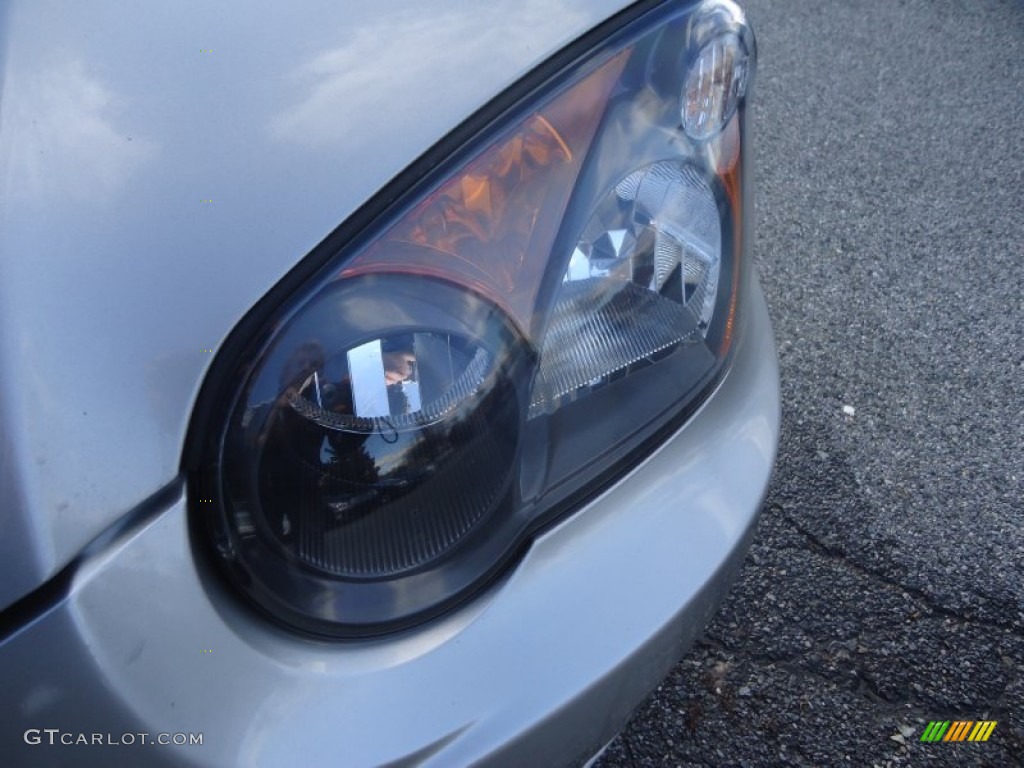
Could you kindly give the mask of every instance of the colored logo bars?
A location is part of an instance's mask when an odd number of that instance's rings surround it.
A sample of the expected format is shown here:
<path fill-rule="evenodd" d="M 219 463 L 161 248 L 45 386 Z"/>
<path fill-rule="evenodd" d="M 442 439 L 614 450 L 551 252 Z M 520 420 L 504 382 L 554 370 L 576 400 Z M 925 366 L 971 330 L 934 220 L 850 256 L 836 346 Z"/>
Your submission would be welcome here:
<path fill-rule="evenodd" d="M 997 721 L 931 721 L 922 734 L 920 741 L 925 742 L 961 742 L 965 741 L 978 742 L 987 741 L 997 725 Z"/>

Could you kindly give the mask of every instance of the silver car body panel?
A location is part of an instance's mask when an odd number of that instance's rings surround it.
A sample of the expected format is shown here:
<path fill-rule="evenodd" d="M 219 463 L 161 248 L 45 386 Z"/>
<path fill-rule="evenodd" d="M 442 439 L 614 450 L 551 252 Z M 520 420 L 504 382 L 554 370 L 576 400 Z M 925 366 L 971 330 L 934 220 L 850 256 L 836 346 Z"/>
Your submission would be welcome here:
<path fill-rule="evenodd" d="M 638 701 L 659 682 L 704 626 L 742 562 L 774 463 L 779 431 L 779 390 L 775 347 L 763 296 L 751 271 L 743 288 L 735 362 L 718 388 L 684 427 L 610 489 L 536 540 L 520 564 L 505 579 L 457 611 L 407 634 L 369 641 L 317 642 L 277 628 L 243 606 L 192 555 L 181 484 L 166 508 L 78 567 L 66 597 L 0 647 L 8 700 L 22 702 L 0 727 L 2 744 L 13 745 L 20 764 L 55 765 L 60 759 L 101 760 L 106 765 L 168 762 L 208 766 L 345 765 L 553 765 L 585 759 L 615 734 Z M 24 744 L 22 734 L 29 729 L 57 728 L 66 733 L 202 733 L 203 746 L 72 747 Z"/>
<path fill-rule="evenodd" d="M 213 354 L 239 318 L 322 238 L 454 126 L 558 49 L 626 5 L 624 0 L 413 1 L 309 0 L 301 4 L 185 1 L 170 4 L 13 0 L 0 6 L 0 458 L 0 563 L 0 610 L 52 577 L 100 532 L 177 475 L 189 414 Z"/>

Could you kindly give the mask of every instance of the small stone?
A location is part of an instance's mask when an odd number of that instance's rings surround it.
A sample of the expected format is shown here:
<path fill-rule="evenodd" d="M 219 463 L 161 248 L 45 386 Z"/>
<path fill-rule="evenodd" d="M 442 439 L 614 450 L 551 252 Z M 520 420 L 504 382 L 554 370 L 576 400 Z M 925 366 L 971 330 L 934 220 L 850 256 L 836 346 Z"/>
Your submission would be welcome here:
<path fill-rule="evenodd" d="M 739 696 L 748 697 L 752 696 L 752 692 L 749 686 L 742 686 L 738 692 Z"/>
<path fill-rule="evenodd" d="M 908 739 L 912 737 L 915 731 L 914 727 L 907 724 L 900 724 L 898 727 L 899 732 L 906 738 Z"/>
<path fill-rule="evenodd" d="M 890 739 L 902 745 L 905 744 L 905 738 L 901 733 L 897 733 L 890 736 Z"/>
<path fill-rule="evenodd" d="M 855 415 L 856 409 L 851 405 L 843 405 L 842 410 L 844 414 L 851 417 Z"/>

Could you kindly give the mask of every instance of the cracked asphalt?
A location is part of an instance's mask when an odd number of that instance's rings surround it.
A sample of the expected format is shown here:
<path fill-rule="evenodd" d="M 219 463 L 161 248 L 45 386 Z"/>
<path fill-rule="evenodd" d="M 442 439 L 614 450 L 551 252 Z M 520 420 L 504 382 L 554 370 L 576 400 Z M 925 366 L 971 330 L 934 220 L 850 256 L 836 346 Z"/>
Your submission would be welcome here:
<path fill-rule="evenodd" d="M 783 430 L 777 469 L 752 549 L 739 580 L 705 635 L 602 756 L 598 766 L 1024 766 L 1024 156 L 1024 4 L 1017 0 L 746 0 L 761 50 L 753 106 L 757 146 L 757 258 L 772 313 L 780 356 L 783 397 Z M 928 720 L 998 720 L 987 743 L 920 743 Z"/>

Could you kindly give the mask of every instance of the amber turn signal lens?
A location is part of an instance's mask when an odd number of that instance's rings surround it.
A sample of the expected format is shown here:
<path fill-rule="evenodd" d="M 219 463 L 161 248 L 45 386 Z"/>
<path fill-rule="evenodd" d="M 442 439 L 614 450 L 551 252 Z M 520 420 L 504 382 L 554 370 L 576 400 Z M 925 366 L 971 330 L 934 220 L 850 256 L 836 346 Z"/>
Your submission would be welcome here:
<path fill-rule="evenodd" d="M 617 80 L 628 57 L 629 49 L 615 56 L 578 83 L 551 98 L 530 117 L 492 143 L 398 221 L 382 238 L 353 260 L 342 271 L 342 277 L 378 272 L 398 272 L 437 276 L 453 280 L 480 293 L 507 311 L 520 330 L 528 328 L 547 261 L 537 257 L 549 253 L 586 153 L 596 131 L 611 87 Z"/>

